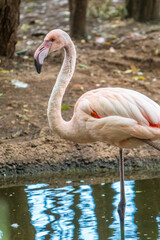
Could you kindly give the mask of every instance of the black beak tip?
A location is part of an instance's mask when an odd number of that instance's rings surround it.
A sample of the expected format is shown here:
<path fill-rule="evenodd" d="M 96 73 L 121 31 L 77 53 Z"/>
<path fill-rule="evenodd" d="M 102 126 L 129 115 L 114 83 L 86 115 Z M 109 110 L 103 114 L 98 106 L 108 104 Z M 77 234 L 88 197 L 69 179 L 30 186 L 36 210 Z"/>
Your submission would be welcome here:
<path fill-rule="evenodd" d="M 42 73 L 41 72 L 42 65 L 38 63 L 37 59 L 34 59 L 35 67 L 37 71 L 38 74 Z"/>

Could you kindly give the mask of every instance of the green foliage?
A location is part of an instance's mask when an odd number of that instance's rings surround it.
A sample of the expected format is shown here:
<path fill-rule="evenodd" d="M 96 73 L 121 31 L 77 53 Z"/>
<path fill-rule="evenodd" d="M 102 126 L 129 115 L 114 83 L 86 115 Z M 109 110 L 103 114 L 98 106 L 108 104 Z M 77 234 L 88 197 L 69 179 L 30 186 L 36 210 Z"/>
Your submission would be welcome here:
<path fill-rule="evenodd" d="M 97 17 L 100 18 L 104 18 L 106 14 L 109 10 L 109 4 L 110 0 L 105 0 L 104 3 L 99 2 L 95 3 L 94 1 L 90 1 L 88 8 L 88 15 L 91 16 Z"/>
<path fill-rule="evenodd" d="M 78 66 L 83 69 L 87 69 L 89 67 L 87 65 L 83 64 L 79 64 Z"/>
<path fill-rule="evenodd" d="M 26 11 L 26 13 L 31 13 L 32 11 L 29 7 Z"/>
<path fill-rule="evenodd" d="M 88 16 L 90 16 L 98 18 L 103 20 L 117 17 L 122 18 L 124 18 L 127 14 L 127 10 L 124 4 L 111 5 L 111 1 L 110 0 L 96 1 L 92 0 L 89 2 L 88 9 Z"/>
<path fill-rule="evenodd" d="M 63 110 L 66 109 L 70 109 L 70 107 L 66 105 L 65 105 L 61 106 L 62 111 Z"/>
<path fill-rule="evenodd" d="M 26 53 L 28 50 L 27 49 L 23 49 L 23 50 L 16 51 L 15 54 L 17 54 L 17 55 Z"/>

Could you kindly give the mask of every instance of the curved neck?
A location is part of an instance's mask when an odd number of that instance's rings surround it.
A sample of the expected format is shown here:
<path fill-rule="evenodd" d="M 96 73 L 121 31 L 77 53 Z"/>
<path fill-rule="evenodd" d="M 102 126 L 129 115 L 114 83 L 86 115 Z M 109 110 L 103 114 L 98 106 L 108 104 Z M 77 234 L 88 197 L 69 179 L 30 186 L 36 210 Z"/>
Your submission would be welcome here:
<path fill-rule="evenodd" d="M 64 48 L 64 58 L 62 66 L 57 78 L 56 82 L 51 94 L 48 104 L 47 114 L 50 127 L 52 129 L 64 138 L 67 138 L 69 128 L 68 126 L 69 122 L 64 121 L 61 114 L 61 110 L 62 100 L 66 89 L 71 79 L 74 72 L 76 60 L 76 52 L 75 47 L 73 43 L 70 39 L 68 39 L 68 43 Z"/>

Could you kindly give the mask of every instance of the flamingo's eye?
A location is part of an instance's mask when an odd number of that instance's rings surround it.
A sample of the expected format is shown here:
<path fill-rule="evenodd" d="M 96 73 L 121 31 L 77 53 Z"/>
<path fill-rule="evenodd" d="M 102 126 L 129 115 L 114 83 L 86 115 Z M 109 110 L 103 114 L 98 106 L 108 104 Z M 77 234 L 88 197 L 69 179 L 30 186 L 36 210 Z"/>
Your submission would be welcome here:
<path fill-rule="evenodd" d="M 53 41 L 52 42 L 56 40 L 53 38 L 49 41 Z"/>

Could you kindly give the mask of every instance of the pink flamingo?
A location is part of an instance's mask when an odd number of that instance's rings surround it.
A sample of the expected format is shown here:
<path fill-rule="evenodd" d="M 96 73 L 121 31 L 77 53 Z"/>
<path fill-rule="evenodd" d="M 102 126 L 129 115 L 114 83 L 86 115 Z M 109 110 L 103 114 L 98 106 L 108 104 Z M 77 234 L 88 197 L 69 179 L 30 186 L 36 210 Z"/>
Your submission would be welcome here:
<path fill-rule="evenodd" d="M 54 86 L 49 100 L 47 114 L 50 128 L 63 138 L 78 143 L 89 143 L 99 141 L 105 142 L 119 147 L 120 161 L 119 160 L 120 175 L 121 197 L 118 207 L 119 214 L 124 218 L 125 206 L 124 172 L 124 166 L 122 154 L 122 148 L 133 148 L 146 143 L 159 150 L 160 150 L 159 146 L 151 140 L 156 140 L 160 138 L 160 106 L 146 96 L 138 92 L 132 90 L 121 88 L 104 88 L 88 91 L 80 97 L 75 105 L 74 112 L 71 120 L 67 122 L 62 119 L 61 112 L 61 105 L 64 93 L 71 79 L 75 69 L 76 57 L 76 52 L 75 47 L 71 39 L 67 33 L 59 29 L 57 29 L 49 32 L 44 39 L 44 41 L 36 51 L 34 55 L 36 69 L 39 74 L 45 57 L 50 53 L 63 48 L 64 50 L 64 61 Z"/>

